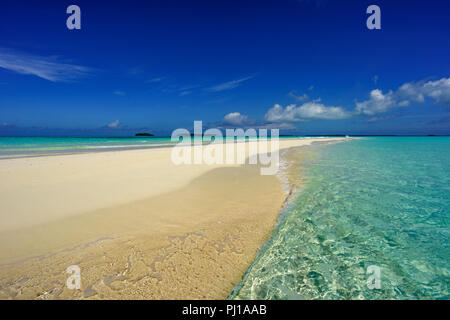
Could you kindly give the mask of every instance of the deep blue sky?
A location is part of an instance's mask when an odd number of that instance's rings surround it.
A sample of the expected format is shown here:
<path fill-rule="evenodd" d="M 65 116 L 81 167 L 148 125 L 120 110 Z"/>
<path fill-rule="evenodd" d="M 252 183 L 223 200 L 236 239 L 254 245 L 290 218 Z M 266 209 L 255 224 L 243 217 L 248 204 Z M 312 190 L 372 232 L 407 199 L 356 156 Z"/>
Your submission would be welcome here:
<path fill-rule="evenodd" d="M 33 1 L 7 0 L 1 2 L 0 19 L 0 135 L 15 134 L 127 134 L 144 128 L 158 134 L 166 134 L 178 127 L 191 127 L 193 120 L 203 120 L 206 126 L 281 127 L 284 133 L 315 134 L 450 134 L 450 2 L 441 0 L 421 1 L 401 0 L 379 1 L 284 0 L 224 1 L 164 0 L 150 1 Z M 81 30 L 67 30 L 66 25 L 66 9 L 71 3 L 81 7 Z M 366 9 L 372 3 L 381 7 L 381 30 L 367 30 L 366 25 Z M 288 112 L 285 107 L 295 103 Z"/>

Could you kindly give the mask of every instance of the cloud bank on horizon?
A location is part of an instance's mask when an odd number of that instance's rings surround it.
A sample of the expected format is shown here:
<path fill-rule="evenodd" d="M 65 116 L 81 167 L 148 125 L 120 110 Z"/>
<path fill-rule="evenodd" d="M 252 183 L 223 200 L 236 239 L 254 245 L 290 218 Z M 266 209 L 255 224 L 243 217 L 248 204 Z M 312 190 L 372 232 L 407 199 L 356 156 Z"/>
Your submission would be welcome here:
<path fill-rule="evenodd" d="M 279 124 L 286 128 L 289 123 L 301 122 L 318 119 L 325 120 L 340 120 L 352 117 L 361 116 L 372 116 L 385 113 L 395 108 L 405 107 L 409 107 L 415 104 L 421 104 L 425 103 L 427 98 L 434 102 L 435 104 L 450 105 L 450 78 L 443 78 L 433 81 L 426 81 L 410 82 L 402 84 L 396 91 L 390 90 L 385 94 L 379 89 L 374 89 L 370 92 L 369 99 L 361 102 L 355 102 L 356 106 L 350 110 L 340 106 L 327 106 L 321 103 L 321 98 L 312 101 L 306 102 L 298 106 L 295 104 L 291 104 L 284 107 L 277 103 L 265 113 L 263 121 L 257 122 L 239 112 L 235 112 L 225 115 L 223 123 L 228 125 L 263 126 L 270 124 Z M 298 96 L 291 91 L 288 95 L 299 101 L 303 101 L 310 98 L 305 94 Z M 385 116 L 383 117 L 372 117 L 366 122 L 376 122 L 376 121 L 393 119 L 393 116 Z"/>
<path fill-rule="evenodd" d="M 357 103 L 355 111 L 359 114 L 372 115 L 385 112 L 396 107 L 405 107 L 409 106 L 413 103 L 424 103 L 426 97 L 432 99 L 436 103 L 446 105 L 450 105 L 450 78 L 444 78 L 434 81 L 427 81 L 411 82 L 403 84 L 395 91 L 391 90 L 384 94 L 380 89 L 375 89 L 371 91 L 369 100 Z"/>

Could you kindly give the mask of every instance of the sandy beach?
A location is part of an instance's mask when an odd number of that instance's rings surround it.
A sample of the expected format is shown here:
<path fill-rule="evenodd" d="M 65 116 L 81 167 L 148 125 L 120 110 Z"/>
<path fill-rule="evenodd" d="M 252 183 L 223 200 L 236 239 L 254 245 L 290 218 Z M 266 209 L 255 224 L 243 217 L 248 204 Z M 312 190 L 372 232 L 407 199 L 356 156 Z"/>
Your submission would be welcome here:
<path fill-rule="evenodd" d="M 140 150 L 113 151 L 0 160 L 0 299 L 224 299 L 242 278 L 244 272 L 254 259 L 258 249 L 270 235 L 287 195 L 278 175 L 261 175 L 259 165 L 221 164 L 174 165 L 171 160 L 171 147 Z M 314 142 L 333 142 L 346 140 L 342 138 L 312 138 L 308 139 L 280 139 L 279 150 L 309 145 Z M 81 270 L 82 290 L 71 290 L 66 287 L 66 267 L 77 264 Z"/>

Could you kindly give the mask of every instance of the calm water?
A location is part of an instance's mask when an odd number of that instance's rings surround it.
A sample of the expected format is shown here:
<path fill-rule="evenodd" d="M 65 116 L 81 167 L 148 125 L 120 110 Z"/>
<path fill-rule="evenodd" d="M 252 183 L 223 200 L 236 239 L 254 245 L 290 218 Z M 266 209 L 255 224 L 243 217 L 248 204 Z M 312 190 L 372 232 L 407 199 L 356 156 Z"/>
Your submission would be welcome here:
<path fill-rule="evenodd" d="M 166 146 L 169 144 L 176 144 L 176 142 L 172 142 L 170 137 L 0 137 L 0 156 L 11 155 L 60 153 L 81 152 L 104 151 L 111 150 L 148 148 Z M 300 138 L 293 136 L 289 138 Z M 191 138 L 196 140 L 202 138 Z"/>
<path fill-rule="evenodd" d="M 231 298 L 250 299 L 449 299 L 450 263 L 450 137 L 379 137 L 325 146 L 314 147 L 319 151 L 320 157 L 307 165 L 305 187 L 290 204 L 272 237 L 266 245 L 258 259 L 247 272 L 243 282 L 231 293 Z M 373 265 L 379 267 L 381 272 L 381 289 L 371 289 L 367 287 L 367 267 Z"/>
<path fill-rule="evenodd" d="M 135 148 L 156 147 L 170 143 L 170 137 L 116 137 L 108 138 L 86 137 L 0 137 L 0 155 L 11 155 L 20 154 L 74 152 L 84 152 L 102 150 L 131 149 Z"/>

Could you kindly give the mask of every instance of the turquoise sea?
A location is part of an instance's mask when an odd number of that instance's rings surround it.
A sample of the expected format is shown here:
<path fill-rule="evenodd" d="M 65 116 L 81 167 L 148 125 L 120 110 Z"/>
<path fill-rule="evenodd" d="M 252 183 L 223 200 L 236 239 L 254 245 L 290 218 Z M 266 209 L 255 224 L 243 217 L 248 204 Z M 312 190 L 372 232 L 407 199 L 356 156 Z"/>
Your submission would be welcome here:
<path fill-rule="evenodd" d="M 14 156 L 39 154 L 72 153 L 116 150 L 131 149 L 152 148 L 176 144 L 178 142 L 172 142 L 170 137 L 157 137 L 154 136 L 150 137 L 0 137 L 0 156 Z M 202 138 L 191 138 L 197 140 Z M 299 138 L 293 136 L 289 138 Z"/>
<path fill-rule="evenodd" d="M 104 151 L 109 150 L 130 149 L 137 148 L 156 147 L 170 143 L 170 137 L 0 137 L 0 156 L 10 155 L 33 154 L 39 154 L 81 152 Z"/>
<path fill-rule="evenodd" d="M 367 137 L 362 139 L 343 143 L 313 147 L 319 156 L 312 161 L 302 165 L 305 185 L 285 209 L 271 238 L 263 247 L 257 259 L 248 270 L 241 284 L 231 293 L 230 298 L 241 299 L 449 299 L 450 269 L 450 137 Z M 367 273 L 368 266 L 376 266 L 380 272 L 379 289 L 367 287 L 367 280 L 372 273 Z"/>

